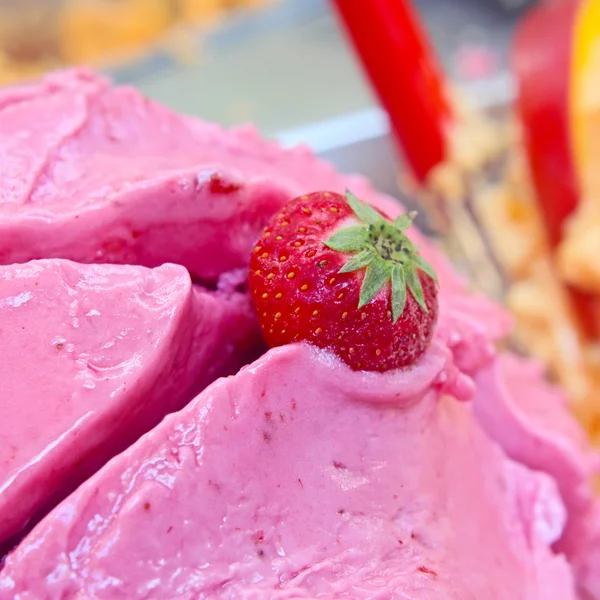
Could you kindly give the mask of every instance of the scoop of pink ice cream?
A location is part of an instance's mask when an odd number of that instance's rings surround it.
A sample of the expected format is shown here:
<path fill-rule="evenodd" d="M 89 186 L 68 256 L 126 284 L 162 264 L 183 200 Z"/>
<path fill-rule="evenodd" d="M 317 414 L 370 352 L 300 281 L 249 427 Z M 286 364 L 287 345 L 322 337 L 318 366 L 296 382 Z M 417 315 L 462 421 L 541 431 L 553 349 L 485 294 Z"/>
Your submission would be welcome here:
<path fill-rule="evenodd" d="M 592 477 L 598 469 L 598 455 L 590 449 L 583 431 L 569 412 L 564 392 L 546 381 L 542 366 L 535 360 L 522 358 L 509 354 L 502 354 L 476 377 L 478 391 L 474 406 L 475 416 L 489 436 L 501 445 L 508 456 L 526 466 L 547 473 L 555 480 L 568 513 L 565 531 L 556 545 L 557 550 L 564 553 L 573 564 L 578 584 L 585 598 L 600 598 L 600 507 L 592 486 Z"/>
<path fill-rule="evenodd" d="M 0 549 L 32 520 L 36 520 L 108 460 L 158 423 L 165 414 L 178 410 L 208 384 L 245 364 L 260 335 L 247 297 L 227 291 L 211 292 L 193 287 L 187 271 L 172 264 L 152 270 L 136 266 L 84 265 L 53 259 L 0 268 L 0 481 Z"/>
<path fill-rule="evenodd" d="M 553 554 L 549 546 L 560 536 L 565 514 L 551 479 L 512 462 L 478 425 L 469 406 L 439 393 L 434 383 L 449 365 L 447 353 L 435 345 L 412 371 L 382 374 L 354 372 L 328 354 L 301 344 L 272 350 L 237 375 L 213 384 L 181 412 L 171 416 L 94 476 L 44 519 L 8 559 L 0 577 L 0 599 L 22 600 L 32 598 L 94 600 L 193 598 L 362 598 L 528 600 L 575 599 L 570 570 L 564 558 Z"/>

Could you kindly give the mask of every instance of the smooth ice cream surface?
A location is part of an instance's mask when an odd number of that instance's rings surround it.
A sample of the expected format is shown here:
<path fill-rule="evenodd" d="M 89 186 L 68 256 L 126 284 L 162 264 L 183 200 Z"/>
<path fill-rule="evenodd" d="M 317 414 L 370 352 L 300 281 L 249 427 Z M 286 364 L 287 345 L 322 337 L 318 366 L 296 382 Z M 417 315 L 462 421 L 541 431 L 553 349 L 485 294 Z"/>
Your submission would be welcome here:
<path fill-rule="evenodd" d="M 569 559 L 573 566 L 578 584 L 584 598 L 600 598 L 600 506 L 590 483 L 593 475 L 598 469 L 598 455 L 590 449 L 583 431 L 568 410 L 565 393 L 545 380 L 543 367 L 536 360 L 520 358 L 510 354 L 502 354 L 476 376 L 478 392 L 474 402 L 474 414 L 488 435 L 503 447 L 509 457 L 528 467 L 551 475 L 556 483 L 569 516 L 563 534 L 555 547 Z"/>
<path fill-rule="evenodd" d="M 0 578 L 0 598 L 94 599 L 169 598 L 361 598 L 528 600 L 575 599 L 569 567 L 563 557 L 552 554 L 549 545 L 561 535 L 565 514 L 551 479 L 512 462 L 481 430 L 468 405 L 440 393 L 434 383 L 447 365 L 448 355 L 434 347 L 412 371 L 383 374 L 355 373 L 329 355 L 301 344 L 272 350 L 237 375 L 213 384 L 181 412 L 173 414 L 83 485 L 42 522 L 9 558 Z"/>
<path fill-rule="evenodd" d="M 168 413 L 178 410 L 217 377 L 233 372 L 248 360 L 248 348 L 258 337 L 256 323 L 247 299 L 241 295 L 205 291 L 193 286 L 185 268 L 170 264 L 152 270 L 143 267 L 110 265 L 80 265 L 64 260 L 50 259 L 0 268 L 0 383 L 0 548 L 100 467 L 160 421 Z"/>

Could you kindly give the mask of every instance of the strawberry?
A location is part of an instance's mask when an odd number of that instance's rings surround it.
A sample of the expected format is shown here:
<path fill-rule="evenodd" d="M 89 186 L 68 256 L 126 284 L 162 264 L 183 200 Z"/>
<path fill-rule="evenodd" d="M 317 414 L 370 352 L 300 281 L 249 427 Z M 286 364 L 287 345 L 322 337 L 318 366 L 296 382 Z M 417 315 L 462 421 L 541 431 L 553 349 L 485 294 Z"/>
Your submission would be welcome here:
<path fill-rule="evenodd" d="M 293 200 L 275 215 L 254 248 L 250 263 L 250 288 L 265 339 L 271 347 L 299 341 L 305 341 L 334 352 L 354 370 L 383 371 L 413 365 L 429 345 L 437 317 L 437 279 L 432 267 L 422 258 L 404 232 L 412 223 L 414 213 L 403 214 L 392 222 L 348 191 L 345 197 L 331 192 L 316 192 Z"/>

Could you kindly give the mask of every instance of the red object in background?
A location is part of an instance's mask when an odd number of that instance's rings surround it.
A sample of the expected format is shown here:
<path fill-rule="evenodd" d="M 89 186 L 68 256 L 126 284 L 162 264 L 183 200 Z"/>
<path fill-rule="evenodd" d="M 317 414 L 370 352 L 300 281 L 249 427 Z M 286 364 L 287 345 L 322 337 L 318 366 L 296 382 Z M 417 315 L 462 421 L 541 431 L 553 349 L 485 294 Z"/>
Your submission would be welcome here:
<path fill-rule="evenodd" d="M 565 221 L 577 207 L 580 195 L 572 150 L 569 105 L 574 27 L 580 0 L 549 0 L 538 5 L 523 20 L 516 33 L 512 55 L 512 65 L 517 77 L 518 87 L 517 110 L 523 129 L 526 149 L 536 194 L 551 246 L 555 248 L 560 243 Z M 597 316 L 598 307 L 596 298 L 569 287 L 568 291 L 583 331 L 595 338 L 600 331 Z"/>
<path fill-rule="evenodd" d="M 446 131 L 451 119 L 451 109 L 445 95 L 446 91 L 443 76 L 427 37 L 413 8 L 407 0 L 332 0 L 335 5 L 382 105 L 388 113 L 395 136 L 404 151 L 405 157 L 418 181 L 423 182 L 430 170 L 444 160 L 446 155 Z"/>
<path fill-rule="evenodd" d="M 541 4 L 529 13 L 519 26 L 513 47 L 512 64 L 517 77 L 519 91 L 516 105 L 523 128 L 526 148 L 538 201 L 541 206 L 551 244 L 555 246 L 561 241 L 564 222 L 577 206 L 579 193 L 571 145 L 571 135 L 569 117 L 569 102 L 573 31 L 578 2 L 574 0 L 552 0 Z"/>

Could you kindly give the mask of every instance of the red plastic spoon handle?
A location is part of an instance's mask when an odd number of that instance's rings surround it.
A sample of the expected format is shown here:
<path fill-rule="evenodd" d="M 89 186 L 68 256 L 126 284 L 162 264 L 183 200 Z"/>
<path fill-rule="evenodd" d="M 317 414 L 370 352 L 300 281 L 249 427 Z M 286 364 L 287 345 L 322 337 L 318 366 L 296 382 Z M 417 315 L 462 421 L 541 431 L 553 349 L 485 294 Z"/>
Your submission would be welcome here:
<path fill-rule="evenodd" d="M 416 178 L 422 183 L 430 170 L 444 160 L 446 153 L 446 131 L 451 118 L 451 109 L 446 97 L 446 88 L 444 76 L 423 28 L 415 11 L 408 0 L 332 0 L 360 58 L 363 66 L 384 108 L 388 113 L 393 131 Z"/>

